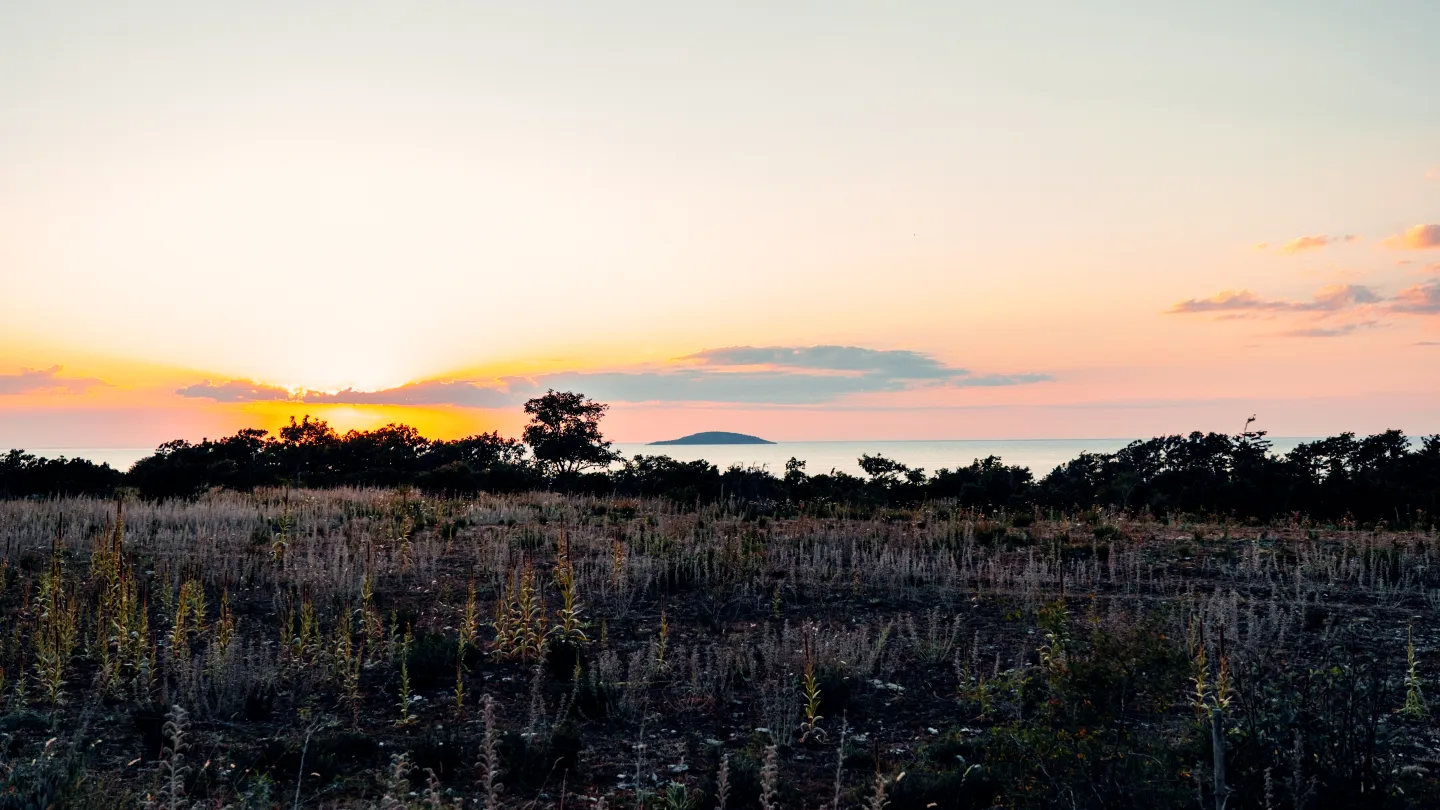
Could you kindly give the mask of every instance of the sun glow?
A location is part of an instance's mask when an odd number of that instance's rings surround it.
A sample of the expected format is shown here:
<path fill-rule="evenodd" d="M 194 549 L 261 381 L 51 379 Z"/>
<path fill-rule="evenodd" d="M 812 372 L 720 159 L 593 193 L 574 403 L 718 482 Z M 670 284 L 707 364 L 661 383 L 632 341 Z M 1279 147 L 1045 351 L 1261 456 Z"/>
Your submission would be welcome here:
<path fill-rule="evenodd" d="M 246 416 L 246 424 L 276 433 L 293 418 L 298 419 L 306 415 L 326 421 L 336 431 L 342 433 L 352 430 L 367 431 L 389 424 L 404 424 L 414 428 L 429 439 L 453 439 L 493 430 L 515 434 L 521 421 L 520 416 L 507 413 L 448 407 L 416 407 L 385 405 L 343 405 L 309 404 L 301 402 L 259 402 L 245 404 L 238 410 Z"/>

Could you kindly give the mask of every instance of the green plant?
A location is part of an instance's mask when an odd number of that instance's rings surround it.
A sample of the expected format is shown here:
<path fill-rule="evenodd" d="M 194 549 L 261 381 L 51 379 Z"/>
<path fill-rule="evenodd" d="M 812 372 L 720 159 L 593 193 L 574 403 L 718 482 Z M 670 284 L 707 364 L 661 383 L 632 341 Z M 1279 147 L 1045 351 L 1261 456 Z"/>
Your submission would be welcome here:
<path fill-rule="evenodd" d="M 37 610 L 33 635 L 33 650 L 35 657 L 35 674 L 47 703 L 58 704 L 63 701 L 64 681 L 77 645 L 79 626 L 77 596 L 64 579 L 59 554 L 52 554 L 48 570 L 42 575 L 40 589 L 36 602 Z"/>
<path fill-rule="evenodd" d="M 400 660 L 400 677 L 399 700 L 400 718 L 396 723 L 401 726 L 409 724 L 414 720 L 409 710 L 414 699 L 411 690 L 409 667 L 410 650 L 412 641 L 412 631 L 408 626 L 404 633 L 401 649 Z"/>
<path fill-rule="evenodd" d="M 457 711 L 463 711 L 465 688 L 464 680 L 466 655 L 477 637 L 478 623 L 478 607 L 473 579 L 469 584 L 466 603 L 457 638 L 455 673 L 455 706 Z"/>
<path fill-rule="evenodd" d="M 348 607 L 341 610 L 335 628 L 334 663 L 340 677 L 343 703 L 350 709 L 353 727 L 358 728 L 360 723 L 359 712 L 362 701 L 361 688 L 361 677 L 364 658 L 364 641 L 362 637 L 358 650 L 355 646 L 351 611 Z"/>
<path fill-rule="evenodd" d="M 284 511 L 280 519 L 270 547 L 272 558 L 277 564 L 283 567 L 285 560 L 285 556 L 290 544 L 290 535 L 293 525 L 293 521 L 289 509 L 288 499 L 287 499 Z"/>
<path fill-rule="evenodd" d="M 1405 701 L 1401 711 L 1405 716 L 1416 719 L 1425 717 L 1429 715 L 1429 710 L 1422 691 L 1422 680 L 1419 674 L 1412 633 L 1412 629 L 1407 627 L 1407 666 L 1404 684 L 1406 691 Z"/>
<path fill-rule="evenodd" d="M 654 645 L 654 654 L 656 669 L 663 672 L 667 666 L 665 658 L 670 632 L 666 610 L 663 606 L 660 613 L 658 631 Z"/>
<path fill-rule="evenodd" d="M 549 630 L 552 641 L 564 644 L 577 645 L 587 643 L 589 639 L 584 632 L 583 609 L 578 600 L 574 571 L 569 559 L 569 550 L 568 543 L 562 535 L 557 547 L 557 558 L 554 570 L 554 579 L 560 591 L 562 603 L 559 613 L 559 623 Z"/>
<path fill-rule="evenodd" d="M 230 605 L 228 589 L 222 592 L 219 615 L 214 626 L 213 645 L 213 658 L 217 661 L 223 658 L 235 636 L 235 624 Z"/>
<path fill-rule="evenodd" d="M 819 728 L 818 723 L 822 718 L 820 714 L 821 696 L 817 673 L 812 639 L 807 632 L 805 643 L 805 667 L 802 684 L 805 702 L 804 708 L 805 720 L 800 727 L 802 744 L 813 738 L 822 742 L 825 736 L 823 729 Z"/>
<path fill-rule="evenodd" d="M 661 795 L 662 806 L 667 810 L 691 810 L 699 803 L 689 795 L 686 786 L 677 782 L 671 782 Z"/>
<path fill-rule="evenodd" d="M 533 661 L 539 659 L 543 651 L 548 622 L 533 568 L 527 564 L 514 572 L 508 581 L 506 594 L 497 603 L 496 618 L 493 624 L 496 630 L 495 649 L 500 656 L 525 661 Z"/>

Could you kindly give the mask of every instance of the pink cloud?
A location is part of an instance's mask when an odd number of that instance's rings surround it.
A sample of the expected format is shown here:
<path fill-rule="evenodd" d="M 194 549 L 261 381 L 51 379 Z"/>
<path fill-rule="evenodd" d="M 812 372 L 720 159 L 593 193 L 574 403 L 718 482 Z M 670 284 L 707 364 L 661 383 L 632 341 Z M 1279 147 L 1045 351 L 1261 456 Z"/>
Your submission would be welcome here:
<path fill-rule="evenodd" d="M 1325 338 L 1345 336 L 1359 330 L 1376 327 L 1380 324 L 1374 320 L 1333 326 L 1315 326 L 1295 329 L 1281 332 L 1280 335 L 1286 337 L 1313 338 Z"/>
<path fill-rule="evenodd" d="M 1279 249 L 1282 253 L 1289 254 L 1326 247 L 1331 245 L 1347 243 L 1355 241 L 1357 237 L 1353 235 L 1335 236 L 1319 235 L 1297 237 L 1282 245 Z"/>
<path fill-rule="evenodd" d="M 1239 310 L 1271 308 L 1271 304 L 1260 299 L 1251 291 L 1247 289 L 1239 290 L 1224 290 L 1210 297 L 1202 299 L 1190 299 L 1177 303 L 1167 310 L 1167 314 L 1173 314 L 1207 312 L 1230 312 Z"/>
<path fill-rule="evenodd" d="M 1384 240 L 1383 244 L 1393 248 L 1415 250 L 1440 248 L 1440 224 L 1420 224 L 1407 229 L 1401 233 L 1390 237 Z"/>
<path fill-rule="evenodd" d="M 1412 314 L 1440 314 L 1440 282 L 1432 282 L 1427 284 L 1419 284 L 1401 290 L 1392 300 L 1390 308 L 1397 312 Z"/>
<path fill-rule="evenodd" d="M 1226 290 L 1206 299 L 1191 299 L 1177 303 L 1168 310 L 1167 314 L 1184 314 L 1209 312 L 1226 313 L 1265 311 L 1334 312 L 1361 305 L 1378 303 L 1383 300 L 1370 288 L 1360 285 L 1328 285 L 1317 290 L 1309 302 L 1261 299 L 1249 290 Z"/>
<path fill-rule="evenodd" d="M 1379 303 L 1382 299 L 1369 288 L 1361 285 L 1349 285 L 1338 284 L 1324 286 L 1313 294 L 1313 302 L 1300 308 L 1326 311 L 1342 309 L 1352 305 Z"/>

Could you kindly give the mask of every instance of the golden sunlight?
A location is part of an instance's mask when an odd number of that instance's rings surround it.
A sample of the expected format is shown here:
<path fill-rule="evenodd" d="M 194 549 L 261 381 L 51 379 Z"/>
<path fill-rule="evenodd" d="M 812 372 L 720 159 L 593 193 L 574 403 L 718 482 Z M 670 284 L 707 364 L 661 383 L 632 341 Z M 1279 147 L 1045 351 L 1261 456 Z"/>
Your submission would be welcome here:
<path fill-rule="evenodd" d="M 452 439 L 492 430 L 513 431 L 520 422 L 519 417 L 506 413 L 448 407 L 418 407 L 387 405 L 339 405 L 277 401 L 246 403 L 241 410 L 250 417 L 246 423 L 274 432 L 288 423 L 291 417 L 298 419 L 306 415 L 323 420 L 338 432 L 371 430 L 389 424 L 404 424 L 413 427 L 426 437 L 437 439 Z"/>

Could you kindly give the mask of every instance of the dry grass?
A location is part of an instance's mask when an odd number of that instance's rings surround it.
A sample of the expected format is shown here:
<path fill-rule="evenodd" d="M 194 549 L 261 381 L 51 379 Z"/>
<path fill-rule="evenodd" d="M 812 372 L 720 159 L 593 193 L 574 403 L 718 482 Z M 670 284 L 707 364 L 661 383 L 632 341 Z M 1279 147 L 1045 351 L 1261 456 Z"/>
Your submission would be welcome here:
<path fill-rule="evenodd" d="M 958 801 L 1066 797 L 1077 806 L 1122 806 L 1121 793 L 1078 795 L 1119 775 L 1043 773 L 1042 731 L 1073 747 L 1056 705 L 1103 688 L 1089 683 L 1110 641 L 1154 628 L 1149 656 L 1233 679 L 1236 750 L 1269 738 L 1241 727 L 1245 716 L 1263 725 L 1274 667 L 1329 666 L 1358 644 L 1366 662 L 1337 665 L 1385 676 L 1383 716 L 1351 718 L 1357 734 L 1405 733 L 1381 754 L 1388 772 L 1350 773 L 1351 749 L 1274 753 L 1277 791 L 1299 805 L 1320 795 L 1310 780 L 1348 780 L 1403 806 L 1432 789 L 1436 727 L 1422 700 L 1436 666 L 1440 547 L 1434 532 L 1378 532 L 1298 524 L 1262 527 L 1172 524 L 1105 514 L 1078 519 L 1006 521 L 936 505 L 863 519 L 749 519 L 720 505 L 690 512 L 670 502 L 580 498 L 543 493 L 454 501 L 391 490 L 272 491 L 209 494 L 193 502 L 126 502 L 120 527 L 115 502 L 86 499 L 0 502 L 6 783 L 26 797 L 40 788 L 131 806 L 162 798 L 205 806 L 531 806 L 605 796 L 608 806 L 716 805 L 716 771 L 727 754 L 728 806 L 816 807 L 837 781 L 847 806 L 883 801 L 901 808 L 934 782 Z M 1140 705 L 1137 688 L 1095 732 L 1137 740 L 1203 771 L 1184 682 L 1164 701 Z M 1193 774 L 1165 771 L 1132 795 L 1159 796 L 1179 783 L 1194 801 Z M 186 730 L 183 764 L 161 753 L 177 723 Z M 842 755 L 858 761 L 838 769 L 834 748 L 843 715 L 851 728 Z M 983 751 L 1017 750 L 1016 760 L 974 758 Z M 1243 785 L 1245 762 L 1231 762 L 1231 785 Z M 952 744 L 965 767 L 935 759 Z M 1257 796 L 1234 796 L 1230 807 L 1262 806 Z"/>

